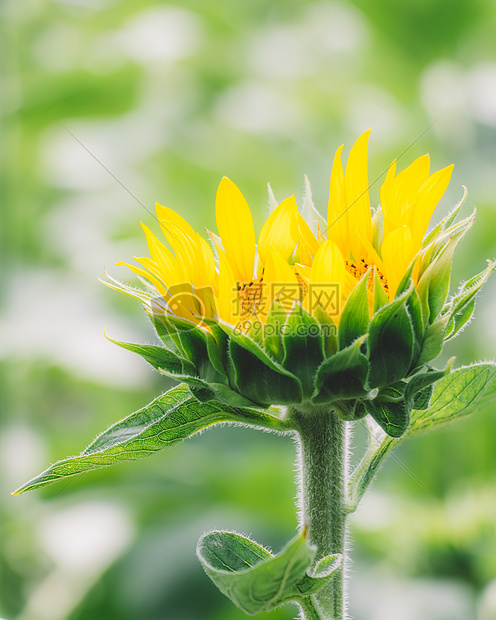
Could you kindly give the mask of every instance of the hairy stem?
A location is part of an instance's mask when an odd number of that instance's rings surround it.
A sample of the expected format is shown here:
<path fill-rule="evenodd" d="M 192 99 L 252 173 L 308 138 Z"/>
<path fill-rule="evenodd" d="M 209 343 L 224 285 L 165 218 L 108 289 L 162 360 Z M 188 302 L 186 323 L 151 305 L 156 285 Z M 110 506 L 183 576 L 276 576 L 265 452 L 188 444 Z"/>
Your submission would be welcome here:
<path fill-rule="evenodd" d="M 303 615 L 300 617 L 304 620 L 321 620 L 322 616 L 316 608 L 313 602 L 310 598 L 301 600 L 300 604 Z"/>
<path fill-rule="evenodd" d="M 346 520 L 348 512 L 346 473 L 347 475 L 348 442 L 347 423 L 340 419 L 334 411 L 324 411 L 320 409 L 303 411 L 293 410 L 290 414 L 298 431 L 299 453 L 300 512 L 301 524 L 308 527 L 309 542 L 317 548 L 316 562 L 328 555 L 339 553 L 343 555 L 343 564 L 329 583 L 313 596 L 313 600 L 322 620 L 344 620 L 346 616 L 346 607 L 344 581 L 346 566 Z M 316 617 L 307 615 L 308 619 Z"/>

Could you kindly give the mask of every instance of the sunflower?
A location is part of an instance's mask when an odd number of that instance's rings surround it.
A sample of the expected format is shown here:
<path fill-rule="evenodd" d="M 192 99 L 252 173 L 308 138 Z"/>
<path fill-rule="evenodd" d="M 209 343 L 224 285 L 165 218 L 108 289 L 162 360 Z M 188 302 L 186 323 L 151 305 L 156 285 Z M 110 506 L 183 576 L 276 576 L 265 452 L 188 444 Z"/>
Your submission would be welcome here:
<path fill-rule="evenodd" d="M 444 340 L 455 336 L 471 317 L 475 295 L 496 265 L 492 263 L 448 301 L 451 266 L 455 247 L 474 222 L 474 215 L 454 224 L 463 201 L 426 236 L 426 231 L 435 208 L 450 182 L 452 165 L 431 174 L 428 154 L 420 157 L 398 174 L 395 160 L 389 167 L 380 190 L 380 204 L 373 210 L 370 205 L 367 154 L 369 130 L 352 145 L 345 170 L 341 162 L 342 146 L 337 149 L 331 172 L 327 222 L 315 210 L 308 185 L 302 214 L 293 195 L 278 204 L 270 191 L 271 211 L 257 237 L 247 200 L 232 181 L 224 177 L 218 187 L 215 204 L 217 233 L 207 231 L 208 241 L 171 208 L 156 204 L 156 214 L 166 244 L 142 223 L 150 256 L 136 258 L 137 264 L 122 263 L 146 281 L 149 291 L 135 289 L 111 279 L 109 285 L 141 301 L 165 347 L 117 343 L 144 356 L 159 372 L 186 383 L 199 401 L 218 400 L 228 404 L 286 404 L 304 407 L 330 405 L 346 419 L 356 419 L 370 413 L 386 432 L 395 436 L 405 431 L 417 393 L 428 399 L 429 384 L 439 375 L 430 371 L 430 361 L 440 353 Z"/>

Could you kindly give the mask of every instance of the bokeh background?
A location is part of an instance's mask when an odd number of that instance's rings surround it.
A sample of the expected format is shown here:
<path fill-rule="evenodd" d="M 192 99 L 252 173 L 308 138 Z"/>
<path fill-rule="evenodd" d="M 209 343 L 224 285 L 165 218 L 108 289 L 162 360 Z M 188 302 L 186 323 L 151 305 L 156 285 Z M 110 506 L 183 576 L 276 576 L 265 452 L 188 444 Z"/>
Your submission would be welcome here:
<path fill-rule="evenodd" d="M 295 534 L 293 446 L 289 439 L 238 428 L 217 428 L 146 460 L 105 470 L 16 499 L 9 492 L 53 461 L 81 450 L 99 431 L 145 404 L 170 385 L 140 359 L 104 340 L 103 330 L 121 340 L 153 342 L 153 332 L 139 306 L 98 283 L 104 267 L 114 276 L 135 283 L 133 275 L 113 263 L 146 253 L 140 219 L 157 231 L 152 212 L 155 199 L 177 210 L 196 227 L 215 228 L 213 205 L 216 187 L 223 174 L 234 180 L 246 195 L 259 226 L 266 212 L 268 180 L 279 200 L 293 193 L 301 200 L 304 172 L 310 177 L 317 206 L 325 212 L 330 166 L 335 149 L 344 141 L 347 151 L 360 132 L 371 126 L 370 180 L 378 179 L 393 158 L 402 154 L 400 168 L 429 151 L 435 170 L 455 161 L 454 179 L 437 212 L 439 217 L 469 189 L 466 213 L 477 204 L 478 220 L 458 255 L 452 285 L 484 268 L 486 258 L 496 256 L 496 4 L 491 0 L 357 0 L 353 2 L 316 0 L 183 0 L 177 2 L 141 0 L 2 0 L 0 7 L 0 175 L 0 617 L 11 620 L 236 620 L 246 617 L 212 586 L 194 556 L 197 537 L 209 527 L 236 529 L 277 550 Z M 492 620 L 496 619 L 496 410 L 489 408 L 446 429 L 405 443 L 388 461 L 353 521 L 352 616 L 357 620 Z M 456 354 L 458 364 L 495 357 L 496 278 L 480 296 L 476 321 L 450 346 L 445 356 Z M 290 620 L 297 611 L 289 606 L 270 614 L 271 620 Z M 380 179 L 371 189 L 372 204 L 378 201 Z M 354 442 L 358 450 L 364 441 L 359 431 Z"/>

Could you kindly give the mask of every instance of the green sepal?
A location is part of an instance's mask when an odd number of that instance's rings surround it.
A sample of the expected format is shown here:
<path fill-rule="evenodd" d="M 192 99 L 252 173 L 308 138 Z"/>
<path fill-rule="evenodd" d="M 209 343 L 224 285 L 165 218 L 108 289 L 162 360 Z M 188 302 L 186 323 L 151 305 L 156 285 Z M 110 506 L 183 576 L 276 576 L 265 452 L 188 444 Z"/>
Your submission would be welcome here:
<path fill-rule="evenodd" d="M 433 323 L 445 304 L 449 291 L 450 276 L 454 252 L 456 248 L 457 241 L 453 239 L 448 244 L 444 251 L 428 266 L 417 284 L 417 288 L 422 310 L 424 324 L 428 325 Z"/>
<path fill-rule="evenodd" d="M 305 576 L 315 556 L 315 550 L 307 544 L 305 529 L 302 534 L 293 539 L 280 553 L 274 556 L 268 550 L 247 538 L 233 532 L 215 531 L 205 534 L 198 542 L 197 555 L 205 571 L 222 593 L 232 600 L 235 605 L 249 615 L 254 615 L 264 611 L 270 611 L 299 595 L 295 587 Z"/>
<path fill-rule="evenodd" d="M 441 353 L 443 346 L 446 330 L 447 323 L 449 317 L 446 316 L 439 319 L 427 328 L 425 334 L 421 352 L 417 362 L 417 366 L 421 366 L 426 363 L 434 359 Z"/>
<path fill-rule="evenodd" d="M 157 335 L 167 349 L 168 349 L 180 356 L 185 358 L 185 353 L 177 338 L 173 338 L 165 325 L 160 319 L 160 315 L 147 311 L 148 316 L 155 329 Z"/>
<path fill-rule="evenodd" d="M 162 324 L 163 328 L 166 329 L 170 336 L 183 353 L 184 356 L 192 361 L 196 368 L 199 376 L 209 382 L 228 383 L 225 369 L 222 363 L 221 357 L 212 335 L 204 328 L 186 319 L 172 315 L 167 315 L 156 315 L 156 321 Z"/>
<path fill-rule="evenodd" d="M 263 347 L 264 340 L 263 327 L 262 322 L 257 318 L 251 321 L 250 326 L 246 334 L 248 337 L 261 347 Z"/>
<path fill-rule="evenodd" d="M 434 322 L 443 308 L 448 296 L 453 255 L 458 244 L 474 223 L 474 213 L 471 216 L 444 231 L 440 238 L 433 242 L 433 246 L 428 266 L 422 271 L 417 287 L 422 309 L 424 325 L 426 326 Z"/>
<path fill-rule="evenodd" d="M 377 274 L 377 269 L 374 269 L 374 293 L 373 310 L 374 314 L 381 308 L 389 303 L 388 297 L 383 287 Z"/>
<path fill-rule="evenodd" d="M 217 401 L 235 407 L 259 407 L 260 405 L 246 398 L 223 383 L 217 383 L 207 382 L 200 378 L 195 376 L 189 376 L 176 373 L 160 368 L 159 372 L 165 376 L 179 382 L 184 382 L 189 388 L 191 393 L 198 401 L 203 402 Z"/>
<path fill-rule="evenodd" d="M 112 289 L 122 293 L 131 298 L 144 304 L 146 312 L 148 312 L 153 304 L 154 296 L 150 293 L 134 287 L 132 287 L 113 278 L 109 275 L 107 273 L 104 268 L 104 275 L 111 281 L 109 282 L 99 278 L 99 281 L 106 286 Z"/>
<path fill-rule="evenodd" d="M 369 371 L 367 379 L 367 384 L 369 389 L 394 383 L 407 375 L 412 361 L 414 349 L 414 336 L 412 324 L 405 303 L 411 293 L 411 288 L 389 304 L 379 309 L 372 318 L 369 327 L 369 333 L 367 341 L 367 349 L 369 364 Z"/>
<path fill-rule="evenodd" d="M 338 336 L 340 350 L 344 349 L 351 345 L 356 339 L 366 334 L 370 319 L 367 289 L 370 274 L 370 270 L 367 271 L 360 281 L 354 288 L 345 303 L 342 314 L 340 318 Z"/>
<path fill-rule="evenodd" d="M 182 374 L 186 376 L 197 376 L 197 371 L 193 363 L 189 360 L 174 353 L 168 349 L 157 345 L 152 345 L 128 343 L 112 339 L 105 334 L 107 340 L 123 348 L 138 354 L 157 370 L 165 368 L 171 372 L 178 374 Z"/>
<path fill-rule="evenodd" d="M 311 399 L 313 404 L 323 404 L 335 401 L 354 399 L 367 395 L 365 384 L 368 371 L 368 364 L 366 356 L 362 353 L 361 348 L 367 336 L 362 336 L 350 346 L 340 351 L 323 362 L 318 369 L 315 378 L 315 389 Z"/>
<path fill-rule="evenodd" d="M 215 351 L 214 355 L 217 360 L 216 362 L 225 374 L 227 375 L 229 384 L 233 387 L 234 385 L 234 369 L 229 354 L 229 336 L 228 334 L 232 328 L 227 324 L 223 329 L 222 322 L 214 319 L 203 319 L 210 329 L 212 334 L 212 340 L 208 339 L 207 342 L 207 350 L 210 356 L 209 344 L 211 348 L 215 347 Z"/>
<path fill-rule="evenodd" d="M 128 416 L 99 435 L 80 455 L 64 459 L 52 465 L 43 472 L 19 488 L 14 495 L 46 486 L 62 479 L 126 461 L 133 461 L 149 456 L 158 451 L 176 444 L 198 432 L 218 423 L 233 422 L 276 430 L 284 432 L 288 430 L 284 421 L 272 413 L 254 408 L 232 407 L 219 403 L 199 403 L 190 393 L 186 385 L 180 385 L 168 391 L 140 410 Z"/>
<path fill-rule="evenodd" d="M 456 294 L 451 297 L 443 309 L 442 314 L 449 316 L 445 337 L 445 341 L 451 340 L 461 331 L 470 320 L 474 311 L 476 296 L 482 287 L 496 268 L 496 261 L 488 261 L 487 268 L 461 285 Z"/>
<path fill-rule="evenodd" d="M 284 354 L 282 365 L 285 369 L 297 376 L 301 381 L 304 397 L 311 397 L 314 389 L 314 379 L 317 369 L 324 360 L 322 335 L 320 325 L 317 320 L 308 313 L 299 303 L 295 303 L 285 322 L 282 339 Z"/>
<path fill-rule="evenodd" d="M 263 347 L 270 356 L 281 364 L 284 357 L 284 350 L 282 342 L 282 335 L 285 321 L 287 317 L 287 313 L 282 305 L 276 299 L 272 304 L 268 312 L 264 328 L 264 334 Z"/>
<path fill-rule="evenodd" d="M 412 275 L 416 260 L 415 258 L 411 263 L 403 277 L 397 289 L 396 298 L 400 297 L 403 294 L 407 293 L 405 305 L 412 324 L 413 334 L 414 336 L 412 358 L 411 366 L 415 366 L 421 351 L 422 344 L 424 337 L 424 325 L 420 300 L 412 278 Z"/>
<path fill-rule="evenodd" d="M 399 297 L 403 294 L 409 291 L 412 285 L 412 275 L 416 260 L 416 257 L 410 264 L 407 269 L 399 283 L 397 289 L 395 293 L 395 299 Z"/>
<path fill-rule="evenodd" d="M 325 232 L 327 225 L 325 220 L 317 210 L 313 202 L 311 186 L 307 175 L 304 175 L 304 189 L 303 204 L 301 212 L 303 217 L 316 237 L 317 237 L 319 229 Z"/>
<path fill-rule="evenodd" d="M 445 369 L 441 370 L 428 369 L 426 372 L 421 372 L 411 377 L 406 386 L 404 393 L 405 407 L 410 411 L 414 408 L 424 409 L 427 408 L 432 392 L 433 384 L 449 374 L 455 358 L 453 356 L 449 361 Z M 421 394 L 425 394 L 423 399 L 416 397 Z M 424 398 L 428 395 L 427 403 L 424 403 Z"/>
<path fill-rule="evenodd" d="M 301 383 L 299 379 L 266 354 L 258 345 L 245 335 L 230 329 L 229 354 L 233 366 L 235 387 L 245 397 L 263 406 L 274 404 L 300 404 L 303 396 Z"/>
<path fill-rule="evenodd" d="M 444 229 L 442 233 L 438 236 L 432 244 L 432 250 L 430 258 L 431 261 L 436 259 L 439 255 L 443 253 L 448 244 L 451 240 L 455 239 L 459 242 L 468 232 L 475 222 L 476 211 L 474 207 L 474 211 L 467 217 L 459 222 L 451 224 L 450 226 Z"/>
<path fill-rule="evenodd" d="M 406 306 L 412 325 L 414 339 L 412 356 L 411 367 L 415 367 L 420 356 L 424 339 L 424 327 L 420 300 L 416 289 L 412 286 L 411 292 L 406 301 Z"/>
<path fill-rule="evenodd" d="M 314 314 L 321 327 L 323 341 L 324 357 L 331 357 L 338 351 L 338 328 L 336 324 L 327 312 L 319 305 L 317 305 L 314 310 Z"/>
<path fill-rule="evenodd" d="M 386 433 L 392 437 L 399 437 L 403 435 L 408 428 L 410 420 L 411 406 L 408 408 L 403 396 L 403 390 L 395 387 L 387 387 L 382 389 L 374 400 L 369 400 L 363 401 L 365 409 Z"/>

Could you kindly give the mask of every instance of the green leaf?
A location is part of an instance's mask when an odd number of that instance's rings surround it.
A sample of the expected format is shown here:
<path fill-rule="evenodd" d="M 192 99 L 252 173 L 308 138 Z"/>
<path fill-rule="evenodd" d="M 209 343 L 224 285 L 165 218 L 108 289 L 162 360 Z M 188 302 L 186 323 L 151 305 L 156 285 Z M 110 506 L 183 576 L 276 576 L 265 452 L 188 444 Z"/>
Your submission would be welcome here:
<path fill-rule="evenodd" d="M 318 369 L 315 380 L 315 390 L 311 400 L 315 404 L 322 404 L 342 400 L 358 398 L 366 395 L 367 391 L 364 387 L 368 371 L 368 364 L 366 356 L 361 351 L 361 347 L 367 337 L 363 336 L 357 340 L 350 346 L 340 351 L 333 356 L 325 360 Z"/>
<path fill-rule="evenodd" d="M 369 364 L 369 372 L 367 380 L 369 389 L 392 384 L 406 376 L 410 367 L 413 354 L 414 338 L 412 324 L 408 313 L 405 307 L 405 303 L 410 293 L 408 291 L 394 301 L 378 310 L 372 318 L 370 323 L 367 344 Z"/>
<path fill-rule="evenodd" d="M 414 409 L 411 414 L 411 424 L 403 436 L 396 438 L 377 433 L 378 428 L 373 422 L 368 424 L 369 432 L 369 447 L 361 462 L 357 466 L 351 477 L 350 483 L 351 511 L 355 509 L 378 469 L 390 450 L 406 438 L 451 422 L 476 412 L 488 404 L 496 401 L 496 363 L 479 363 L 457 369 L 439 380 L 434 384 L 429 406 L 426 410 Z M 445 373 L 449 369 L 450 363 L 445 371 L 435 371 Z"/>
<path fill-rule="evenodd" d="M 58 480 L 122 462 L 138 460 L 177 443 L 190 436 L 217 423 L 228 422 L 235 422 L 283 431 L 288 429 L 282 420 L 270 413 L 252 408 L 236 408 L 218 403 L 208 403 L 200 404 L 190 393 L 186 385 L 180 385 L 167 392 L 142 409 L 134 413 L 115 424 L 101 434 L 78 456 L 66 458 L 56 463 L 18 489 L 14 494 L 17 495 L 26 491 L 46 486 Z"/>
<path fill-rule="evenodd" d="M 367 329 L 370 321 L 367 289 L 370 271 L 369 269 L 354 288 L 346 302 L 340 319 L 338 336 L 340 350 L 344 349 L 352 344 L 359 337 L 367 333 Z"/>
<path fill-rule="evenodd" d="M 297 303 L 293 308 L 288 317 L 284 326 L 283 337 L 284 358 L 282 364 L 284 368 L 299 378 L 302 384 L 304 396 L 310 397 L 314 389 L 314 379 L 317 369 L 324 359 L 322 335 L 320 323 Z"/>
<path fill-rule="evenodd" d="M 470 414 L 477 408 L 490 401 L 496 397 L 496 389 L 494 385 L 496 378 L 496 363 L 486 362 L 460 368 L 443 378 L 435 384 L 429 407 L 425 410 L 414 410 L 412 414 L 412 421 L 407 433 L 410 436 L 433 428 Z"/>
<path fill-rule="evenodd" d="M 311 573 L 307 572 L 299 582 L 293 588 L 295 594 L 299 598 L 308 596 L 316 593 L 333 577 L 335 572 L 342 567 L 342 554 L 334 554 L 321 559 Z"/>
<path fill-rule="evenodd" d="M 267 550 L 244 536 L 231 532 L 214 531 L 204 535 L 198 543 L 197 554 L 207 574 L 221 591 L 248 615 L 254 615 L 264 611 L 272 610 L 282 603 L 293 599 L 297 593 L 293 588 L 304 577 L 315 556 L 315 550 L 308 546 L 305 531 L 288 544 L 278 555 L 274 556 Z"/>

